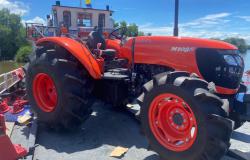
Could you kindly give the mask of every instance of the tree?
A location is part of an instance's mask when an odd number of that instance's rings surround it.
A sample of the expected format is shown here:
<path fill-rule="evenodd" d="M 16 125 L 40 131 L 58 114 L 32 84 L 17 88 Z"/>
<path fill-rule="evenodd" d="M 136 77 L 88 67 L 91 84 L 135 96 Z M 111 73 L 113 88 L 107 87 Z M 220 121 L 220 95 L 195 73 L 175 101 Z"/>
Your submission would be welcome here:
<path fill-rule="evenodd" d="M 11 14 L 8 9 L 3 9 L 1 10 L 0 11 L 0 45 L 1 55 L 0 60 L 5 59 L 13 59 L 17 51 L 21 46 L 26 45 L 27 45 L 27 42 L 25 38 L 25 31 L 24 27 L 21 22 L 21 18 L 20 16 L 15 14 Z"/>
<path fill-rule="evenodd" d="M 224 39 L 224 41 L 232 44 L 238 47 L 240 53 L 246 53 L 248 48 L 246 41 L 242 38 L 236 38 L 232 37 L 230 38 Z"/>
<path fill-rule="evenodd" d="M 23 46 L 20 48 L 19 48 L 15 57 L 15 61 L 20 63 L 24 63 L 28 62 L 28 57 L 32 52 L 32 46 L 30 45 L 26 45 L 28 46 Z"/>
<path fill-rule="evenodd" d="M 130 37 L 143 36 L 144 34 L 143 32 L 139 31 L 139 30 L 138 26 L 134 23 L 128 25 L 126 21 L 122 21 L 119 23 L 116 22 L 114 26 L 116 27 L 120 27 L 125 28 L 127 29 L 126 36 Z"/>
<path fill-rule="evenodd" d="M 130 24 L 127 28 L 127 36 L 131 37 L 135 37 L 138 36 L 138 32 L 140 32 L 138 30 L 138 26 L 134 23 L 132 24 Z"/>
<path fill-rule="evenodd" d="M 114 28 L 115 28 L 119 27 L 119 23 L 117 22 L 114 23 Z"/>
<path fill-rule="evenodd" d="M 241 38 L 232 37 L 228 38 L 227 38 L 223 40 L 222 40 L 218 38 L 212 38 L 210 39 L 224 41 L 231 44 L 235 45 L 239 50 L 240 53 L 246 53 L 248 49 L 250 49 L 245 40 L 246 39 Z"/>
<path fill-rule="evenodd" d="M 125 21 L 121 21 L 119 25 L 119 27 L 122 27 L 127 28 L 127 23 Z"/>
<path fill-rule="evenodd" d="M 140 31 L 139 30 L 138 36 L 144 36 L 145 35 L 144 32 Z"/>

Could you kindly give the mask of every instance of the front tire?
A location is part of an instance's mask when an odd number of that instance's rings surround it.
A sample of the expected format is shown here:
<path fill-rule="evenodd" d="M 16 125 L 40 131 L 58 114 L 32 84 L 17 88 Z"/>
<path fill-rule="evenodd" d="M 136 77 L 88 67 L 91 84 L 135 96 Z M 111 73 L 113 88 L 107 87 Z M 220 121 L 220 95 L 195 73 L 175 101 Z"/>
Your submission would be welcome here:
<path fill-rule="evenodd" d="M 73 129 L 81 124 L 85 120 L 88 118 L 92 111 L 90 107 L 91 107 L 92 103 L 91 98 L 92 86 L 91 79 L 88 74 L 86 70 L 79 64 L 77 60 L 68 53 L 65 49 L 57 47 L 51 48 L 46 48 L 42 47 L 37 49 L 35 54 L 30 58 L 30 62 L 28 66 L 26 83 L 28 98 L 33 110 L 34 110 L 37 115 L 39 121 L 47 124 L 51 127 L 57 129 Z"/>
<path fill-rule="evenodd" d="M 219 160 L 227 152 L 230 145 L 229 141 L 231 136 L 233 123 L 227 119 L 227 113 L 228 103 L 206 90 L 207 84 L 206 82 L 197 78 L 187 77 L 185 76 L 179 77 L 173 72 L 171 73 L 165 73 L 155 76 L 153 80 L 144 85 L 144 91 L 141 97 L 139 98 L 141 103 L 141 112 L 140 116 L 144 132 L 149 142 L 150 148 L 158 153 L 163 159 L 168 160 Z"/>

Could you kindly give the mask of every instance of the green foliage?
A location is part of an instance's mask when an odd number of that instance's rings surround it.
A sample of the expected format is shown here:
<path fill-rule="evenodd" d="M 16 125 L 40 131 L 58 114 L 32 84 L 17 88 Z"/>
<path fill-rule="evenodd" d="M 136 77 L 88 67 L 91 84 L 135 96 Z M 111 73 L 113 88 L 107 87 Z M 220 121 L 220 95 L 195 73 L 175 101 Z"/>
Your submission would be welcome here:
<path fill-rule="evenodd" d="M 236 46 L 237 47 L 238 47 L 240 53 L 246 53 L 248 48 L 248 46 L 245 40 L 241 38 L 235 38 L 231 37 L 233 38 L 228 38 L 222 41 L 224 41 L 230 43 Z"/>
<path fill-rule="evenodd" d="M 119 23 L 117 22 L 114 23 L 114 28 L 115 28 L 119 27 Z"/>
<path fill-rule="evenodd" d="M 230 37 L 232 38 L 227 38 L 223 40 L 222 40 L 218 38 L 210 38 L 214 40 L 219 40 L 224 41 L 231 44 L 236 46 L 239 50 L 240 53 L 246 53 L 249 48 L 250 50 L 250 46 L 248 46 L 245 40 L 246 39 L 240 38 Z"/>
<path fill-rule="evenodd" d="M 131 24 L 126 28 L 128 29 L 127 34 L 129 37 L 138 36 L 139 31 L 138 30 L 138 26 L 134 23 L 132 24 Z"/>
<path fill-rule="evenodd" d="M 8 60 L 13 59 L 17 51 L 21 46 L 25 45 L 29 44 L 28 43 L 25 38 L 25 29 L 23 25 L 21 23 L 21 18 L 19 15 L 11 14 L 8 9 L 3 9 L 1 10 L 0 11 L 0 60 L 6 59 Z"/>
<path fill-rule="evenodd" d="M 15 61 L 19 63 L 24 63 L 28 62 L 28 57 L 30 53 L 31 55 L 32 51 L 32 47 L 31 45 L 27 45 L 25 46 L 24 46 L 18 49 L 17 53 L 15 57 Z"/>
<path fill-rule="evenodd" d="M 144 32 L 140 31 L 139 30 L 138 36 L 145 36 Z"/>
<path fill-rule="evenodd" d="M 127 28 L 127 31 L 126 36 L 130 37 L 143 36 L 145 35 L 144 32 L 139 31 L 139 30 L 138 26 L 134 23 L 128 25 L 127 22 L 123 21 L 119 22 L 121 23 L 117 23 L 117 22 L 113 25 L 116 27 L 120 27 Z"/>

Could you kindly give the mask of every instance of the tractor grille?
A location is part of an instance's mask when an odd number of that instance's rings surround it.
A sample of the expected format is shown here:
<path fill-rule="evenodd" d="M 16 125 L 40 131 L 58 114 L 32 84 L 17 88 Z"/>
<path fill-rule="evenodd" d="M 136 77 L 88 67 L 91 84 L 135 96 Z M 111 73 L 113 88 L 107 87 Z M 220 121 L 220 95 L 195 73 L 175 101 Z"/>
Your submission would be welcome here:
<path fill-rule="evenodd" d="M 205 80 L 209 82 L 213 82 L 218 86 L 230 89 L 237 89 L 241 81 L 244 69 L 244 62 L 241 56 L 239 55 L 237 50 L 224 50 L 212 49 L 200 48 L 202 49 L 197 49 L 196 54 L 197 63 L 199 68 L 200 73 L 201 73 Z"/>

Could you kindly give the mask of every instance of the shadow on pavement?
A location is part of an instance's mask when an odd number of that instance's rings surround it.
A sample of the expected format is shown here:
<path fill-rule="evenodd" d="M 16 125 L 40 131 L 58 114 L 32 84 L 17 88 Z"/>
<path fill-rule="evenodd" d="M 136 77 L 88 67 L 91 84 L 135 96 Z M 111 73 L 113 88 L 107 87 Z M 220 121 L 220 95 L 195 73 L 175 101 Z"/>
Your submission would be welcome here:
<path fill-rule="evenodd" d="M 144 160 L 160 160 L 159 156 L 155 154 L 153 155 L 151 155 L 145 158 Z"/>
<path fill-rule="evenodd" d="M 141 132 L 139 123 L 136 119 L 126 112 L 116 111 L 109 105 L 104 105 L 100 103 L 96 103 L 93 107 L 94 112 L 90 118 L 82 125 L 80 129 L 70 133 L 64 132 L 57 133 L 53 131 L 49 131 L 43 127 L 40 127 L 37 137 L 37 144 L 39 144 L 35 151 L 34 159 L 41 159 L 52 160 L 56 159 L 73 160 L 79 160 L 86 159 L 97 160 L 101 159 L 110 160 L 117 160 L 109 156 L 113 149 L 118 146 L 129 148 L 129 150 L 121 160 L 160 160 L 159 156 L 154 152 L 147 150 L 148 144 L 144 136 Z M 237 132 L 236 131 L 232 137 L 245 141 L 250 142 L 250 136 L 248 135 Z M 232 160 L 232 159 L 225 157 L 224 156 L 223 160 Z"/>
<path fill-rule="evenodd" d="M 234 139 L 242 142 L 249 143 L 250 143 L 250 135 L 236 131 L 234 131 L 232 135 L 232 139 Z"/>
<path fill-rule="evenodd" d="M 89 150 L 96 149 L 96 160 L 99 152 L 97 150 L 101 150 L 101 152 L 107 152 L 105 153 L 99 153 L 107 155 L 108 157 L 114 147 L 119 146 L 130 148 L 143 149 L 147 152 L 146 149 L 149 146 L 145 138 L 141 133 L 139 124 L 135 118 L 131 118 L 127 113 L 116 111 L 109 105 L 103 105 L 99 103 L 93 106 L 94 113 L 92 115 L 81 127 L 81 129 L 74 131 L 76 132 L 68 133 L 64 132 L 58 133 L 51 131 L 49 131 L 43 127 L 40 127 L 37 137 L 37 143 L 42 146 L 47 150 L 53 150 L 59 153 L 65 153 L 69 154 L 83 152 Z M 159 160 L 159 157 L 156 155 L 150 155 L 148 152 L 145 160 Z M 151 154 L 155 154 L 153 151 Z M 95 159 L 93 156 L 91 159 Z"/>

